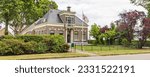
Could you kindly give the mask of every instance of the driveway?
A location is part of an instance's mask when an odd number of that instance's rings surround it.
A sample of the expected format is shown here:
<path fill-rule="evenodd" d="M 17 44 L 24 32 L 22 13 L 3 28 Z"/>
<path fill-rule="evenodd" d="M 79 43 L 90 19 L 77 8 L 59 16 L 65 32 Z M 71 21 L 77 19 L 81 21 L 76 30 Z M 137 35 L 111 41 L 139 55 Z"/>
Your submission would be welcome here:
<path fill-rule="evenodd" d="M 70 58 L 66 58 L 54 59 L 57 60 L 150 60 L 150 54 L 136 54 L 134 55 L 124 55 L 110 56 L 98 56 L 84 57 Z"/>

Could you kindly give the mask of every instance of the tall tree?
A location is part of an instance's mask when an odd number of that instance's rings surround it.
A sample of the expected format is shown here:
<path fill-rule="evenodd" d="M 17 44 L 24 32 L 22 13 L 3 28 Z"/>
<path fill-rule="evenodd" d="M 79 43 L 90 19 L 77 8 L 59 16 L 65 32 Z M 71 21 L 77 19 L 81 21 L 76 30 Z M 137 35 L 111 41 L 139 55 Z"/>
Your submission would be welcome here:
<path fill-rule="evenodd" d="M 101 35 L 100 42 L 101 40 L 102 44 L 110 44 L 112 45 L 115 39 L 117 32 L 116 33 L 116 28 L 114 23 L 111 23 L 111 28 L 107 28 L 109 27 L 107 25 L 103 27 L 100 29 Z M 104 37 L 105 39 L 106 40 L 103 39 Z M 104 42 L 105 40 L 105 43 Z"/>
<path fill-rule="evenodd" d="M 14 9 L 14 3 L 13 5 L 14 1 L 12 0 L 0 0 L 0 20 L 1 22 L 5 22 L 5 27 L 6 25 L 5 30 L 5 35 L 8 35 L 8 27 L 9 23 L 13 18 L 15 16 L 14 13 L 15 15 L 14 11 L 13 7 Z"/>
<path fill-rule="evenodd" d="M 0 5 L 0 14 L 2 18 L 1 21 L 5 22 L 6 27 L 5 30 L 6 28 L 5 32 L 7 32 L 6 34 L 8 34 L 8 30 L 8 25 L 10 25 L 12 29 L 13 29 L 16 34 L 18 34 L 22 31 L 27 27 L 33 23 L 45 14 L 48 10 L 52 9 L 56 9 L 58 8 L 57 4 L 53 1 L 45 0 L 1 0 Z M 6 20 L 8 21 L 3 21 Z"/>
<path fill-rule="evenodd" d="M 109 30 L 109 29 L 107 25 L 103 27 L 100 29 L 100 31 L 101 35 L 99 35 L 99 39 L 102 44 L 108 44 L 108 41 L 107 43 L 109 36 L 107 33 Z"/>
<path fill-rule="evenodd" d="M 141 26 L 142 24 L 142 29 L 138 31 L 140 32 L 138 32 L 140 37 L 139 40 L 138 48 L 142 48 L 147 40 L 147 39 L 150 35 L 150 18 L 144 18 L 143 20 L 142 18 Z"/>
<path fill-rule="evenodd" d="M 135 37 L 139 40 L 138 47 L 138 48 L 142 48 L 144 45 L 147 39 L 150 34 L 150 27 L 149 22 L 150 24 L 150 18 L 146 18 L 146 16 L 144 12 L 136 11 L 131 11 L 129 12 L 128 12 L 121 14 L 121 18 L 122 18 L 120 22 L 120 25 L 118 27 L 118 31 L 119 31 L 121 32 L 123 37 L 126 38 L 131 44 L 131 40 Z"/>
<path fill-rule="evenodd" d="M 99 29 L 100 31 L 100 26 L 96 25 L 98 24 L 93 24 L 90 31 L 90 35 L 94 37 L 92 38 L 95 38 L 96 42 L 97 45 L 99 42 L 98 43 L 99 39 L 100 32 Z"/>
<path fill-rule="evenodd" d="M 106 31 L 105 35 L 106 35 L 108 40 L 107 43 L 112 45 L 115 41 L 117 33 L 116 31 L 116 27 L 114 23 L 111 23 L 111 28 L 108 28 L 110 29 Z"/>
<path fill-rule="evenodd" d="M 148 17 L 150 17 L 150 0 L 130 0 L 131 2 L 132 3 L 136 5 L 138 5 L 144 7 L 148 12 Z"/>
<path fill-rule="evenodd" d="M 118 27 L 118 31 L 121 31 L 122 32 L 124 37 L 128 40 L 128 41 L 130 44 L 132 40 L 134 36 L 133 37 L 134 29 L 134 28 L 137 22 L 137 20 L 143 17 L 145 17 L 145 13 L 144 12 L 140 12 L 135 10 L 136 11 L 132 11 L 121 13 L 120 16 L 121 17 L 120 24 Z"/>

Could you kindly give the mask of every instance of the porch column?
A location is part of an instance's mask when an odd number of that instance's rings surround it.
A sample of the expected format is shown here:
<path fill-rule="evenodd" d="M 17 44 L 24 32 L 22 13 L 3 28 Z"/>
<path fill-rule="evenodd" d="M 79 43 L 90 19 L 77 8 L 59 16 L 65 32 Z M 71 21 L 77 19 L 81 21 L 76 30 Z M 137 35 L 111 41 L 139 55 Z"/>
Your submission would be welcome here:
<path fill-rule="evenodd" d="M 74 35 L 73 30 L 72 29 L 71 32 L 71 43 L 75 42 L 73 41 Z"/>
<path fill-rule="evenodd" d="M 65 40 L 67 44 L 67 29 L 65 29 Z"/>

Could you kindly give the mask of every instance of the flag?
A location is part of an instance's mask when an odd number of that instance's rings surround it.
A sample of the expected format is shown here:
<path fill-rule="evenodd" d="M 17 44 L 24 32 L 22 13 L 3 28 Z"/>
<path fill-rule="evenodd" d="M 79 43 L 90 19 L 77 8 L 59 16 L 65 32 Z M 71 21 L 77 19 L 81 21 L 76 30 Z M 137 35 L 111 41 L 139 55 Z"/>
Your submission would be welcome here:
<path fill-rule="evenodd" d="M 83 17 L 83 21 L 87 23 L 89 22 L 89 18 L 88 20 L 87 16 L 84 15 L 84 12 L 82 16 Z"/>

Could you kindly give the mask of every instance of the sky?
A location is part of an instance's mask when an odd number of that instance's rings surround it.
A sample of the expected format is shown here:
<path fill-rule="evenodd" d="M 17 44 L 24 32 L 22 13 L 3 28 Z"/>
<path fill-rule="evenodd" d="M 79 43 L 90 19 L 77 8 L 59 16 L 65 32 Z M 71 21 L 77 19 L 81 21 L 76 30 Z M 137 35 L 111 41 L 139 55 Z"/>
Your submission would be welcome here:
<path fill-rule="evenodd" d="M 110 23 L 114 21 L 119 19 L 119 16 L 118 15 L 126 10 L 129 11 L 129 10 L 133 10 L 144 11 L 145 13 L 147 12 L 143 7 L 139 6 L 135 6 L 135 5 L 130 3 L 130 0 L 54 0 L 58 5 L 59 6 L 58 9 L 62 10 L 66 10 L 67 5 L 68 6 L 71 6 L 71 10 L 76 12 L 76 15 L 80 18 L 82 18 L 82 10 L 84 14 L 88 17 L 89 21 L 88 25 L 89 24 L 90 25 L 95 23 L 102 26 L 109 25 L 110 25 Z"/>

